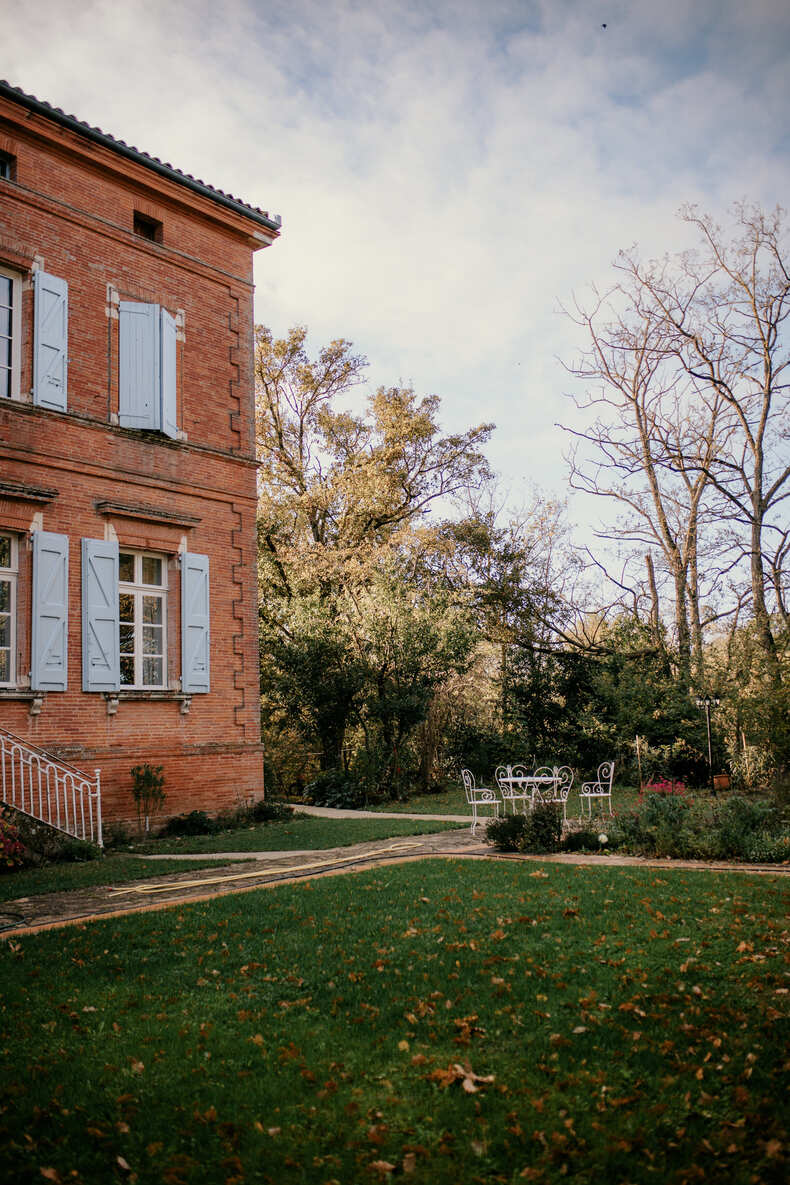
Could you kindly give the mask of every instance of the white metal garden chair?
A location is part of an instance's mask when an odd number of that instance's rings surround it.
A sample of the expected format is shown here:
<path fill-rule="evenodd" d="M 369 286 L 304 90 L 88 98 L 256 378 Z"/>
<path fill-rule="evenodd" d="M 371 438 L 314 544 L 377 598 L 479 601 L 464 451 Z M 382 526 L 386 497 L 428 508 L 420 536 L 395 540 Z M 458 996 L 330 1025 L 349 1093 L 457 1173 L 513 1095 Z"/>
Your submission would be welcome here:
<path fill-rule="evenodd" d="M 607 761 L 600 764 L 597 773 L 597 780 L 582 783 L 580 790 L 580 812 L 583 818 L 584 812 L 584 804 L 587 803 L 588 816 L 592 818 L 592 799 L 608 800 L 609 815 L 612 814 L 611 794 L 613 780 L 614 762 Z"/>
<path fill-rule="evenodd" d="M 495 790 L 485 787 L 476 786 L 474 776 L 468 769 L 462 769 L 461 773 L 467 801 L 472 810 L 473 818 L 471 829 L 473 836 L 479 823 L 478 814 L 478 808 L 481 805 L 494 807 L 494 815 L 498 817 L 499 811 L 499 801 Z"/>
<path fill-rule="evenodd" d="M 532 791 L 527 781 L 529 774 L 525 766 L 520 765 L 511 766 L 498 766 L 495 772 L 495 779 L 503 801 L 503 810 L 506 815 L 508 801 L 512 806 L 512 813 L 516 814 L 516 801 L 522 801 L 526 810 L 526 802 L 531 799 Z"/>
<path fill-rule="evenodd" d="M 574 773 L 570 766 L 561 766 L 550 769 L 543 767 L 536 772 L 536 776 L 540 775 L 545 779 L 551 774 L 551 778 L 538 792 L 541 801 L 545 803 L 551 803 L 562 806 L 563 812 L 563 822 L 567 822 L 567 803 L 569 794 L 574 778 Z"/>

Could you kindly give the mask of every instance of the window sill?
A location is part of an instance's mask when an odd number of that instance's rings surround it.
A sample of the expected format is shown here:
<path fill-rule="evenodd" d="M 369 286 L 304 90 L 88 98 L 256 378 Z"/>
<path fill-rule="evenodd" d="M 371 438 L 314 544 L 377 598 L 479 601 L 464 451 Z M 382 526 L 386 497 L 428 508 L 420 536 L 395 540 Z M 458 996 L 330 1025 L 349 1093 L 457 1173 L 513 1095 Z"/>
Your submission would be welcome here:
<path fill-rule="evenodd" d="M 29 703 L 29 716 L 36 716 L 40 715 L 46 696 L 46 692 L 17 687 L 0 687 L 0 701 L 15 701 Z"/>
<path fill-rule="evenodd" d="M 121 702 L 175 702 L 180 704 L 181 715 L 188 715 L 193 695 L 167 689 L 127 689 L 116 692 L 106 692 L 102 693 L 107 704 L 107 715 L 115 715 L 118 711 Z"/>

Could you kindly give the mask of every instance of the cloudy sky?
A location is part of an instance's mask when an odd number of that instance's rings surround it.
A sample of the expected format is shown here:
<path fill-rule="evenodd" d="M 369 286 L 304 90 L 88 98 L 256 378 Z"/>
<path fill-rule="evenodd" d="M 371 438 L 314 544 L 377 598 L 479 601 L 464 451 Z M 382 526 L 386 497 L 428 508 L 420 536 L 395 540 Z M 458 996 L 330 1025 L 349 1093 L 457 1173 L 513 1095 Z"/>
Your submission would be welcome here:
<path fill-rule="evenodd" d="M 605 288 L 617 250 L 637 242 L 646 256 L 688 245 L 675 213 L 687 201 L 723 218 L 732 202 L 746 196 L 773 208 L 790 194 L 790 7 L 785 0 L 404 0 L 122 0 L 39 0 L 23 9 L 17 0 L 1 0 L 0 77 L 128 142 L 283 218 L 282 239 L 256 258 L 256 318 L 281 335 L 295 322 L 309 325 L 313 347 L 341 335 L 369 358 L 372 385 L 402 383 L 441 397 L 443 426 L 454 431 L 486 419 L 498 425 L 488 454 L 516 505 L 534 481 L 547 492 L 564 494 L 568 482 L 558 421 L 573 422 L 572 385 L 559 360 L 571 361 L 582 341 L 558 308 L 596 283 Z M 589 519 L 590 505 L 574 502 L 571 517 Z"/>

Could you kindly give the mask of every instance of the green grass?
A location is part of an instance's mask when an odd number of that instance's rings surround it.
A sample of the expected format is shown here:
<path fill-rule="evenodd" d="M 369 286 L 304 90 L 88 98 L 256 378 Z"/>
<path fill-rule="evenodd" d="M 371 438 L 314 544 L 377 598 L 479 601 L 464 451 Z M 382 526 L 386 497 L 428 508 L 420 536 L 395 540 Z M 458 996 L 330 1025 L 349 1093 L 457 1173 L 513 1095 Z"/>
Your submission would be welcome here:
<path fill-rule="evenodd" d="M 452 828 L 459 825 L 406 820 L 370 819 L 331 819 L 297 813 L 292 820 L 285 822 L 273 822 L 212 835 L 169 838 L 134 845 L 134 851 L 164 854 L 219 852 L 250 852 L 287 851 L 303 849 L 316 850 L 405 835 L 425 834 Z"/>
<path fill-rule="evenodd" d="M 209 853 L 318 850 L 395 837 L 431 833 L 453 828 L 452 824 L 404 820 L 370 819 L 335 820 L 297 814 L 290 822 L 266 824 L 215 835 L 156 840 L 133 845 L 133 852 L 174 856 L 172 860 L 147 861 L 130 854 L 112 852 L 100 859 L 83 863 L 53 863 L 39 867 L 4 871 L 0 877 L 0 902 L 51 893 L 125 882 L 203 868 L 216 866 L 216 861 L 178 861 L 178 855 Z"/>
<path fill-rule="evenodd" d="M 0 1180 L 15 1185 L 44 1179 L 90 1185 L 133 1179 L 140 1185 L 213 1185 L 217 1182 L 346 1185 L 405 1176 L 424 1185 L 534 1181 L 690 1183 L 705 1179 L 740 1185 L 787 1180 L 788 959 L 785 945 L 789 882 L 780 877 L 438 860 L 384 868 L 30 936 L 0 945 L 3 1021 L 0 1043 Z"/>
<path fill-rule="evenodd" d="M 38 867 L 4 871 L 0 878 L 0 902 L 64 891 L 70 891 L 103 885 L 115 884 L 206 867 L 216 867 L 216 861 L 180 861 L 176 859 L 165 861 L 148 861 L 120 855 L 112 854 L 98 860 L 82 863 L 55 863 Z"/>

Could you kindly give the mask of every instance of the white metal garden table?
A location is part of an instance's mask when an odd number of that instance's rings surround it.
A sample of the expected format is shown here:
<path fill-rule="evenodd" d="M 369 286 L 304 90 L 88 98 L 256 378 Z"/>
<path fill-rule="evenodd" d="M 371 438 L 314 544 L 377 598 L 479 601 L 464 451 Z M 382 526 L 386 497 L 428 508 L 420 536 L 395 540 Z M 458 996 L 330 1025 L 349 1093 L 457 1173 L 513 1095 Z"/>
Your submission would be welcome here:
<path fill-rule="evenodd" d="M 510 800 L 513 805 L 513 812 L 515 813 L 517 798 L 524 802 L 524 810 L 528 804 L 531 810 L 537 800 L 541 802 L 543 793 L 551 787 L 552 797 L 561 778 L 557 770 L 540 770 L 530 774 L 518 772 L 508 766 L 505 772 L 497 771 L 496 779 L 499 785 L 505 804 Z"/>

